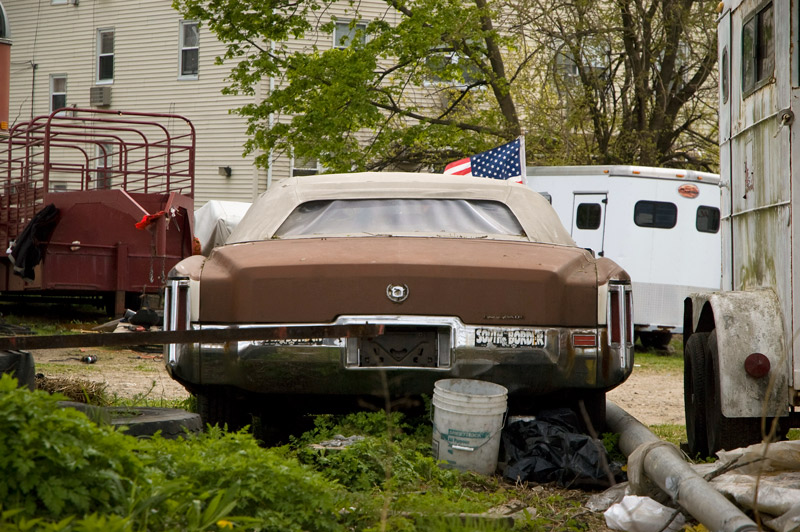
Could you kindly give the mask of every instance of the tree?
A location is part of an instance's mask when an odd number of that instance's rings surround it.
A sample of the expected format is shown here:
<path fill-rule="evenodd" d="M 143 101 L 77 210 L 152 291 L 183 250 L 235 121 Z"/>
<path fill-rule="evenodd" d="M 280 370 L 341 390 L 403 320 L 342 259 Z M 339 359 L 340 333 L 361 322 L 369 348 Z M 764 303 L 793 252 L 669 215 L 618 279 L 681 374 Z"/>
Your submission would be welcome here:
<path fill-rule="evenodd" d="M 346 171 L 397 167 L 414 170 L 431 167 L 493 147 L 527 132 L 529 159 L 563 163 L 618 162 L 649 164 L 694 163 L 694 140 L 712 132 L 691 127 L 709 113 L 696 101 L 714 63 L 712 36 L 690 42 L 701 0 L 610 0 L 599 5 L 589 0 L 572 0 L 554 6 L 543 0 L 372 0 L 368 2 L 321 0 L 174 0 L 175 7 L 187 17 L 207 25 L 227 47 L 219 62 L 234 62 L 225 92 L 254 94 L 257 85 L 273 78 L 272 88 L 264 98 L 235 110 L 249 119 L 247 152 L 258 151 L 257 164 L 267 166 L 270 152 L 293 152 L 296 157 L 318 159 L 328 170 Z M 691 57 L 711 54 L 707 62 L 677 65 L 683 43 L 693 44 Z M 565 56 L 575 63 L 578 81 L 566 81 L 556 66 Z M 338 27 L 341 38 L 336 47 L 317 46 L 315 39 L 328 39 Z M 692 75 L 677 89 L 664 85 L 677 77 L 675 70 Z"/>
<path fill-rule="evenodd" d="M 700 0 L 611 0 L 604 2 L 572 0 L 556 4 L 542 0 L 532 0 L 525 5 L 527 16 L 523 26 L 530 30 L 528 37 L 550 51 L 553 60 L 549 80 L 543 84 L 557 87 L 558 99 L 563 105 L 554 107 L 559 111 L 549 121 L 560 133 L 557 153 L 545 152 L 544 156 L 552 159 L 565 156 L 571 162 L 617 163 L 699 168 L 713 171 L 718 165 L 716 93 L 716 40 L 714 3 Z"/>

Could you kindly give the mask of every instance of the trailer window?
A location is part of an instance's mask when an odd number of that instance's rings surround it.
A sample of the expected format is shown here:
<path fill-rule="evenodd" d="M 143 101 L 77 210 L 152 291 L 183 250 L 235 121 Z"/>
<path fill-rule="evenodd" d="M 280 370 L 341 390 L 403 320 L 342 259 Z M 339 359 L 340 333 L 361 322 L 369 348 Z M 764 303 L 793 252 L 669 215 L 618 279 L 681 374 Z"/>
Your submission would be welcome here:
<path fill-rule="evenodd" d="M 670 229 L 675 226 L 677 221 L 677 208 L 675 204 L 667 202 L 645 201 L 639 201 L 635 204 L 634 213 L 634 221 L 637 226 L 641 227 Z"/>
<path fill-rule="evenodd" d="M 600 204 L 594 203 L 582 203 L 578 205 L 576 212 L 576 225 L 578 229 L 596 230 L 600 227 L 602 216 L 602 208 Z"/>
<path fill-rule="evenodd" d="M 697 208 L 696 227 L 699 232 L 716 233 L 719 231 L 720 217 L 720 212 L 718 208 L 707 206 L 701 206 Z"/>
<path fill-rule="evenodd" d="M 774 30 L 773 7 L 771 1 L 757 10 L 749 19 L 745 21 L 742 30 L 742 88 L 745 95 L 766 84 L 773 75 L 774 67 Z"/>

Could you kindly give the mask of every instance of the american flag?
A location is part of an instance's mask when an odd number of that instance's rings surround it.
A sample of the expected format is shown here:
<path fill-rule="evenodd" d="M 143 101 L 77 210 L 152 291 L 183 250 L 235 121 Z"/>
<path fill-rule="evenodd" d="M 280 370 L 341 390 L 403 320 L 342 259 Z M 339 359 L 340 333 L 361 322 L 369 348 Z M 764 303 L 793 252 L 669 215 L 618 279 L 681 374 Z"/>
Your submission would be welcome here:
<path fill-rule="evenodd" d="M 443 174 L 483 177 L 506 180 L 512 178 L 521 183 L 523 182 L 523 171 L 525 167 L 524 137 L 519 137 L 513 141 L 488 151 L 449 163 L 444 170 Z"/>

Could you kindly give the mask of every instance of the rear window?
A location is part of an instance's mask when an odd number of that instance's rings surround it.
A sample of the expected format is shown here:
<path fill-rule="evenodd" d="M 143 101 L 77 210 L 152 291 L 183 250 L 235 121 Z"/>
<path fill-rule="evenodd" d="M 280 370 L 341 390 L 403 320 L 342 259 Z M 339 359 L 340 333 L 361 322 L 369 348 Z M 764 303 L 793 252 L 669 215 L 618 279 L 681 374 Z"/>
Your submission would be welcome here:
<path fill-rule="evenodd" d="M 697 208 L 696 225 L 697 230 L 701 232 L 712 233 L 718 233 L 720 222 L 720 212 L 718 208 L 707 206 L 701 206 Z"/>
<path fill-rule="evenodd" d="M 287 218 L 275 234 L 275 238 L 294 238 L 327 235 L 347 236 L 352 235 L 364 236 L 405 235 L 417 233 L 436 234 L 443 236 L 485 236 L 496 235 L 524 237 L 524 231 L 516 218 L 507 206 L 495 201 L 451 199 L 392 199 L 335 200 L 323 200 L 307 202 L 297 207 Z"/>
<path fill-rule="evenodd" d="M 675 204 L 667 202 L 647 201 L 639 201 L 635 204 L 634 213 L 634 221 L 637 226 L 652 228 L 663 228 L 668 229 L 674 227 L 677 221 L 677 208 Z"/>

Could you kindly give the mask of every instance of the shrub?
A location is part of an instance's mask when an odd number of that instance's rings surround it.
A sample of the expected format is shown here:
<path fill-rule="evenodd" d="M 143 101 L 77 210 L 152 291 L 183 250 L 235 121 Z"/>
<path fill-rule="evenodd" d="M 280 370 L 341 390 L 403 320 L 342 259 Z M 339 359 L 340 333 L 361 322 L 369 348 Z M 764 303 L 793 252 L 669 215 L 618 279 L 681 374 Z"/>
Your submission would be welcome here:
<path fill-rule="evenodd" d="M 132 439 L 114 431 L 112 427 L 95 425 L 83 414 L 75 410 L 57 406 L 58 396 L 16 388 L 16 382 L 7 374 L 0 378 L 0 477 L 4 480 L 0 485 L 0 499 L 6 507 L 22 507 L 24 515 L 58 518 L 69 514 L 93 512 L 121 513 L 127 505 L 134 481 L 143 473 L 143 467 L 133 451 Z"/>

